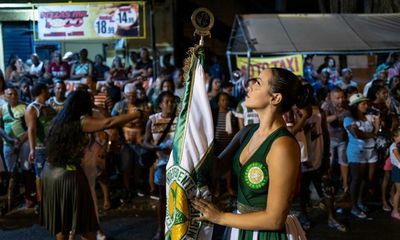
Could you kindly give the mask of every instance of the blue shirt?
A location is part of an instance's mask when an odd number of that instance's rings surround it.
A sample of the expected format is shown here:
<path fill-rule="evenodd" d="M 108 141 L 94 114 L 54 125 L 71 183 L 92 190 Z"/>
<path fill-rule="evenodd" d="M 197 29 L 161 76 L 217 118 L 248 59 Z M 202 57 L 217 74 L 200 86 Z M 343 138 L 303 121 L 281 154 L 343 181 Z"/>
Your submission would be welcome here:
<path fill-rule="evenodd" d="M 313 65 L 307 65 L 303 67 L 303 76 L 305 80 L 307 80 L 308 83 L 311 84 L 315 83 L 316 80 L 312 75 L 314 71 L 314 69 Z"/>
<path fill-rule="evenodd" d="M 358 138 L 351 133 L 348 129 L 351 125 L 355 125 L 360 131 L 368 133 L 373 132 L 374 128 L 371 120 L 362 121 L 360 120 L 356 121 L 351 117 L 345 117 L 343 124 L 345 128 L 348 135 L 348 143 L 346 153 L 349 163 L 366 163 L 367 161 L 364 154 L 365 150 L 363 149 L 374 147 L 375 143 L 373 138 L 364 140 Z"/>

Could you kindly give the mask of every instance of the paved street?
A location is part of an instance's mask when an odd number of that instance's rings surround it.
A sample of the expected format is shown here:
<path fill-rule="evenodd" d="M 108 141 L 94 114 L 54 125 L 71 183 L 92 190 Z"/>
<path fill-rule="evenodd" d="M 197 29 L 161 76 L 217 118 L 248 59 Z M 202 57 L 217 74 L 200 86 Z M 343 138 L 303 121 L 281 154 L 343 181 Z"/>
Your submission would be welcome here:
<path fill-rule="evenodd" d="M 343 240 L 372 239 L 392 239 L 400 239 L 400 221 L 391 220 L 389 213 L 383 212 L 378 205 L 370 203 L 372 210 L 370 216 L 373 220 L 358 220 L 345 214 L 338 215 L 341 220 L 347 224 L 351 230 L 349 233 L 341 233 L 328 227 L 322 210 L 317 207 L 311 208 L 312 227 L 308 235 L 309 239 L 322 240 L 330 240 L 339 239 Z M 109 239 L 116 240 L 129 240 L 133 239 L 144 240 L 151 239 L 157 228 L 156 215 L 155 211 L 156 201 L 145 198 L 135 198 L 132 203 L 125 207 L 114 208 L 101 216 L 102 226 Z M 37 217 L 32 209 L 26 209 L 20 208 L 7 215 L 0 218 L 0 240 L 11 240 L 15 239 L 34 240 L 42 240 L 52 239 L 43 227 L 39 227 Z"/>

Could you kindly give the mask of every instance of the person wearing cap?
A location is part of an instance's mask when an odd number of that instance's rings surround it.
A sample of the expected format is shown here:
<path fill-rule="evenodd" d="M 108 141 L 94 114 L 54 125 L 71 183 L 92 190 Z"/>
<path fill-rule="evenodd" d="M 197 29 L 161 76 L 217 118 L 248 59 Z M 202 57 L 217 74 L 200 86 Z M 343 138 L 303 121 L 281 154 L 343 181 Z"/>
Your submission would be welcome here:
<path fill-rule="evenodd" d="M 135 180 L 140 180 L 142 181 L 148 178 L 139 178 L 139 174 L 147 172 L 148 171 L 136 171 L 141 169 L 136 166 L 135 155 L 134 149 L 139 145 L 140 145 L 143 139 L 142 133 L 144 129 L 148 118 L 147 114 L 142 114 L 141 119 L 135 122 L 130 122 L 126 124 L 122 127 L 123 136 L 122 138 L 123 146 L 121 150 L 121 170 L 123 174 L 124 195 L 121 199 L 121 203 L 126 203 L 131 196 L 131 190 L 130 179 L 132 171 L 135 171 Z M 140 109 L 137 103 L 137 89 L 135 83 L 130 83 L 125 85 L 124 90 L 125 99 L 122 100 L 116 103 L 112 110 L 111 115 L 114 116 L 122 115 L 128 113 L 139 110 L 143 113 L 143 109 Z M 142 194 L 146 191 L 146 187 L 143 183 L 138 186 L 138 195 L 143 196 Z"/>
<path fill-rule="evenodd" d="M 356 87 L 358 87 L 358 83 L 356 81 L 352 80 L 353 76 L 352 71 L 350 68 L 345 68 L 341 70 L 342 78 L 338 81 L 337 81 L 336 85 L 345 91 L 346 91 L 347 88 L 351 86 Z"/>
<path fill-rule="evenodd" d="M 75 58 L 74 60 L 74 53 L 69 51 L 67 52 L 66 52 L 62 58 L 63 61 L 67 62 L 67 63 L 70 69 L 71 66 L 77 62 Z"/>
<path fill-rule="evenodd" d="M 348 137 L 348 143 L 346 153 L 352 179 L 350 185 L 350 193 L 352 201 L 352 207 L 351 214 L 361 219 L 365 219 L 367 209 L 363 202 L 363 198 L 362 194 L 367 181 L 368 161 L 372 157 L 375 144 L 374 138 L 376 137 L 379 129 L 380 123 L 379 117 L 372 117 L 366 115 L 368 108 L 368 100 L 370 100 L 360 93 L 356 93 L 350 97 L 349 107 L 350 115 L 344 118 L 344 124 Z"/>

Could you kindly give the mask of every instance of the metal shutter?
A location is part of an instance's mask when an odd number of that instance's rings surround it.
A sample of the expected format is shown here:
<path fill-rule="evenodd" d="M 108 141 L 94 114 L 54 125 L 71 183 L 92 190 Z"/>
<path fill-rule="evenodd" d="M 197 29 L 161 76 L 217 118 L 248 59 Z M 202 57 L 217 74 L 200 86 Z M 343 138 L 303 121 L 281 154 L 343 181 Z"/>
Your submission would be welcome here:
<path fill-rule="evenodd" d="M 13 54 L 17 55 L 20 58 L 25 62 L 30 56 L 33 52 L 33 33 L 30 22 L 2 22 L 3 43 L 4 55 L 4 62 L 6 67 L 8 64 L 9 57 Z"/>

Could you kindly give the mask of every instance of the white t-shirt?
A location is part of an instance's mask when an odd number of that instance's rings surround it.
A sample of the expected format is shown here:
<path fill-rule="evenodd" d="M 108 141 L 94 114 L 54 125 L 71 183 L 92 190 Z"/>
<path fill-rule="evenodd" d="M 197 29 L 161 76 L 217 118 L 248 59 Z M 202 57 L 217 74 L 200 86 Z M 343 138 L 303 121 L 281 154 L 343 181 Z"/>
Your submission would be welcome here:
<path fill-rule="evenodd" d="M 38 66 L 36 66 L 33 64 L 31 65 L 30 72 L 31 75 L 40 75 L 42 71 L 43 67 L 43 62 L 40 62 Z"/>
<path fill-rule="evenodd" d="M 236 109 L 235 116 L 238 118 L 243 118 L 244 122 L 244 126 L 246 126 L 250 124 L 255 124 L 259 123 L 259 118 L 257 112 L 256 112 L 253 110 L 246 107 L 244 99 L 243 101 L 239 103 Z"/>
<path fill-rule="evenodd" d="M 391 163 L 398 168 L 400 168 L 400 159 L 397 159 L 397 158 L 394 153 L 394 150 L 397 149 L 398 149 L 396 143 L 392 143 L 390 147 L 390 155 Z"/>
<path fill-rule="evenodd" d="M 371 115 L 366 115 L 367 121 L 355 121 L 354 123 L 360 131 L 367 133 L 371 133 L 374 131 L 373 120 L 374 122 L 373 118 L 376 117 Z M 375 140 L 374 138 L 370 138 L 368 139 L 364 139 L 364 148 L 370 148 L 375 146 Z"/>

